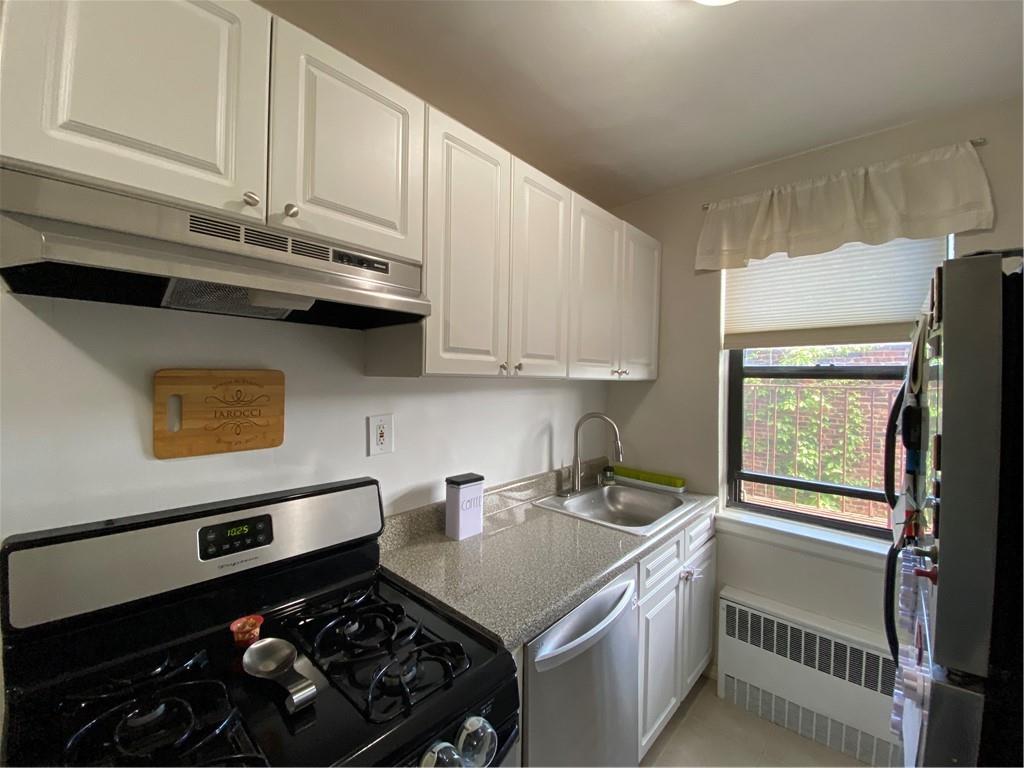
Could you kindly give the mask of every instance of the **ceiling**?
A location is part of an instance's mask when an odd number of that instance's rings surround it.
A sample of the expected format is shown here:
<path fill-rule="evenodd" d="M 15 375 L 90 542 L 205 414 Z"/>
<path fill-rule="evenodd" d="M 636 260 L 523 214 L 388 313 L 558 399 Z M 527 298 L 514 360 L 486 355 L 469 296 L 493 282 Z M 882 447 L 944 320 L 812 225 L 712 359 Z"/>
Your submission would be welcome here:
<path fill-rule="evenodd" d="M 941 111 L 1021 94 L 1022 3 L 1016 0 L 961 0 L 817 2 L 744 0 L 726 7 L 707 7 L 685 0 L 666 2 L 554 2 L 431 0 L 258 0 L 261 4 L 367 65 L 598 203 L 611 207 L 705 175 L 733 170 L 878 130 Z"/>

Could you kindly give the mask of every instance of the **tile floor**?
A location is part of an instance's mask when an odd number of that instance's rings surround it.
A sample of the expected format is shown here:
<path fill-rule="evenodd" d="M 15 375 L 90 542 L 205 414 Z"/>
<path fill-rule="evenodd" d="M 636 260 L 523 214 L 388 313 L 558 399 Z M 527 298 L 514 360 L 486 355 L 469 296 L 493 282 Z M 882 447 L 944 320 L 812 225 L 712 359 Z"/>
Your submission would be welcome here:
<path fill-rule="evenodd" d="M 740 709 L 717 698 L 715 680 L 702 677 L 641 762 L 643 766 L 859 766 L 863 765 L 845 755 L 829 749 Z"/>

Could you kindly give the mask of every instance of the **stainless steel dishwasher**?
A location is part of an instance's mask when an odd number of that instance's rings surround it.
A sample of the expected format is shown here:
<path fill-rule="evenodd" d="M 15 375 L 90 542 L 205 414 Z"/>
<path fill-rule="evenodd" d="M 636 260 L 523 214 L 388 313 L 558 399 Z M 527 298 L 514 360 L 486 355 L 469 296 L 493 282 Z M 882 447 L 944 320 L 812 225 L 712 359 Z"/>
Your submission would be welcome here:
<path fill-rule="evenodd" d="M 524 690 L 525 705 L 524 730 L 524 764 L 530 766 L 630 766 L 638 763 L 638 646 L 637 571 L 635 567 L 592 596 L 526 646 Z"/>

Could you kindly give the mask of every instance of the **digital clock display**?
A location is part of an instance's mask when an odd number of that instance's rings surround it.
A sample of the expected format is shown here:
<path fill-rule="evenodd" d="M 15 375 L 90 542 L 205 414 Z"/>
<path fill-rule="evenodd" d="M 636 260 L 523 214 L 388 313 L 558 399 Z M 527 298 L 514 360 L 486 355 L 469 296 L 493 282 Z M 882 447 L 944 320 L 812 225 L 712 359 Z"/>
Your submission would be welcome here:
<path fill-rule="evenodd" d="M 208 560 L 235 554 L 247 550 L 266 546 L 273 541 L 272 516 L 262 515 L 257 517 L 220 523 L 201 527 L 198 531 L 198 552 L 200 560 Z"/>

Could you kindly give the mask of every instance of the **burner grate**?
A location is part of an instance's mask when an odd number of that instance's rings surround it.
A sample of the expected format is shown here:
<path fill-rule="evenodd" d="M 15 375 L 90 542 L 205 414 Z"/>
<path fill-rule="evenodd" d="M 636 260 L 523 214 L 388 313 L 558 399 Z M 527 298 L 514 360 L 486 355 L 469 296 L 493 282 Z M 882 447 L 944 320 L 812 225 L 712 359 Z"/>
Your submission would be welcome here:
<path fill-rule="evenodd" d="M 290 623 L 313 660 L 356 707 L 369 722 L 384 723 L 409 712 L 431 693 L 451 685 L 455 677 L 470 667 L 470 660 L 461 644 L 437 638 L 406 612 L 401 605 L 382 598 L 374 585 L 300 612 Z"/>
<path fill-rule="evenodd" d="M 207 652 L 201 651 L 176 664 L 169 656 L 153 665 L 150 658 L 131 671 L 121 670 L 106 681 L 67 696 L 57 710 L 64 716 L 66 738 L 62 752 L 64 765 L 178 765 L 195 766 L 218 765 L 269 765 L 244 728 L 239 710 L 232 705 L 224 682 L 203 677 L 207 664 Z"/>

